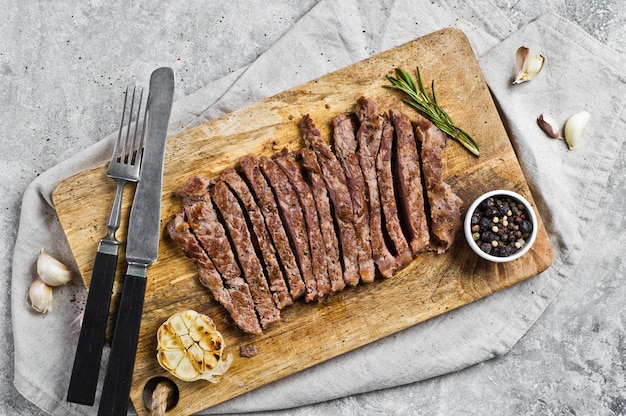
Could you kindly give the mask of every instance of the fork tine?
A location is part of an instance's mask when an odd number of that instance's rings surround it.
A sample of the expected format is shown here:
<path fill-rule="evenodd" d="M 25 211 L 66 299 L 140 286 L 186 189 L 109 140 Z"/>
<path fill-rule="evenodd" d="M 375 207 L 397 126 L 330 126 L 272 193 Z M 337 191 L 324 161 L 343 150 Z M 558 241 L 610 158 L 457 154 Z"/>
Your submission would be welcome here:
<path fill-rule="evenodd" d="M 139 101 L 135 119 L 135 127 L 129 154 L 129 164 L 136 164 L 140 161 L 139 157 L 140 157 L 139 149 L 136 148 L 137 142 L 137 136 L 139 125 L 140 116 L 142 107 L 143 87 L 140 91 Z M 140 141 L 140 148 L 143 143 L 144 142 Z M 142 133 L 144 127 L 142 125 Z"/>
<path fill-rule="evenodd" d="M 118 137 L 115 143 L 114 149 L 112 153 L 111 163 L 115 163 L 118 159 L 118 154 L 120 149 L 120 145 L 121 141 L 125 118 L 126 107 L 128 95 L 128 88 L 127 86 L 124 96 L 124 102 L 121 120 L 120 123 L 120 127 L 118 133 Z"/>
<path fill-rule="evenodd" d="M 144 117 L 143 119 L 141 135 L 136 154 L 135 161 L 136 164 L 140 165 L 142 161 L 143 150 L 144 146 L 146 128 L 147 114 L 148 113 L 147 108 L 150 96 L 148 95 L 146 102 L 146 108 L 144 111 Z M 143 89 L 142 92 L 143 94 Z"/>
<path fill-rule="evenodd" d="M 130 146 L 129 138 L 130 138 L 131 127 L 133 112 L 135 101 L 135 96 L 136 88 L 133 88 L 132 100 L 130 106 L 129 114 L 128 119 L 126 136 L 123 149 L 121 155 L 121 163 L 129 163 L 132 156 L 132 150 L 133 150 Z"/>

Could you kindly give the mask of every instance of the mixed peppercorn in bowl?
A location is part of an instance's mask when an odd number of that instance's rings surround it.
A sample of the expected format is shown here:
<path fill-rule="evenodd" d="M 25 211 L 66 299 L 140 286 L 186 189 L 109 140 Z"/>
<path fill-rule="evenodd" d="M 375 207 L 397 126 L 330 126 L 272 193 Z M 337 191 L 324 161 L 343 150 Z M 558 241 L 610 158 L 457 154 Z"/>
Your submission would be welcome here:
<path fill-rule="evenodd" d="M 524 197 L 512 191 L 506 190 L 495 190 L 486 193 L 477 198 L 469 208 L 464 221 L 464 232 L 467 242 L 474 252 L 484 259 L 494 262 L 507 262 L 517 259 L 529 251 L 537 235 L 537 218 L 531 205 Z"/>

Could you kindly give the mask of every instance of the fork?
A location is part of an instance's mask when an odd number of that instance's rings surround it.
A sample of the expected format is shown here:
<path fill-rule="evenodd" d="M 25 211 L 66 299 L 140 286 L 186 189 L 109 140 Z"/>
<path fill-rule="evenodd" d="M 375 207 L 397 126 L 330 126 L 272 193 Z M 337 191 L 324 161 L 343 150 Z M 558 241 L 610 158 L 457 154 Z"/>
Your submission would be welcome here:
<path fill-rule="evenodd" d="M 140 90 L 136 113 L 134 132 L 131 127 L 134 112 L 136 89 L 133 88 L 126 131 L 124 129 L 129 91 L 127 87 L 125 94 L 121 122 L 117 139 L 106 175 L 116 181 L 116 192 L 108 220 L 106 236 L 100 240 L 96 256 L 73 366 L 67 397 L 68 402 L 90 405 L 94 403 L 103 348 L 111 296 L 117 265 L 118 250 L 120 243 L 115 237 L 120 224 L 123 191 L 128 182 L 138 182 L 142 158 L 145 129 L 146 111 L 144 111 L 144 121 L 140 131 L 139 126 L 143 90 Z"/>

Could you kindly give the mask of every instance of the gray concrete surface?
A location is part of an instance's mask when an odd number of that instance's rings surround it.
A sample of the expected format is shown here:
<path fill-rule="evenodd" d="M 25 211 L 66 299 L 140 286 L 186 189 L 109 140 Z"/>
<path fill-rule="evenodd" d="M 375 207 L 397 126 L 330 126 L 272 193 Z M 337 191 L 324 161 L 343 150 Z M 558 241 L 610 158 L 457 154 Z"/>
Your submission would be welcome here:
<path fill-rule="evenodd" d="M 120 0 L 102 1 L 97 0 L 58 2 L 35 0 L 0 0 L 0 92 L 2 111 L 0 118 L 0 188 L 3 195 L 0 212 L 3 234 L 0 247 L 0 415 L 40 415 L 44 413 L 20 396 L 13 386 L 13 351 L 10 303 L 10 284 L 12 255 L 24 189 L 38 175 L 117 129 L 116 121 L 100 116 L 118 108 L 118 86 L 134 83 L 136 77 L 146 78 L 153 68 L 162 65 L 173 66 L 177 75 L 177 98 L 190 93 L 206 83 L 251 62 L 315 4 L 317 0 L 204 2 L 199 0 L 179 2 L 155 1 L 141 5 Z M 460 372 L 412 385 L 345 398 L 301 409 L 274 413 L 278 415 L 426 414 L 431 415 L 493 414 L 546 415 L 626 415 L 626 350 L 625 346 L 626 268 L 622 258 L 626 241 L 625 156 L 623 148 L 590 238 L 608 226 L 615 231 L 613 241 L 600 241 L 584 254 L 580 268 L 536 324 L 508 354 Z M 578 24 L 593 37 L 626 55 L 626 8 L 624 0 L 494 0 L 495 4 L 519 27 L 549 11 L 555 11 Z M 156 16 L 164 23 L 158 26 L 150 23 Z M 103 56 L 101 47 L 113 52 Z"/>

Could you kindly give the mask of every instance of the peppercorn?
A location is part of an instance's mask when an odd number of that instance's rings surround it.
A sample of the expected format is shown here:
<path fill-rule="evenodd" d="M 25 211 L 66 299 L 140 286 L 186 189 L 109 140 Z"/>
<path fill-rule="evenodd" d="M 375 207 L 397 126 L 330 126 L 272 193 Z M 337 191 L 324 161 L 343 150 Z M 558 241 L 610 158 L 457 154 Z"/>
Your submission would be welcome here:
<path fill-rule="evenodd" d="M 532 226 L 531 222 L 527 220 L 523 220 L 520 225 L 520 231 L 523 233 L 530 233 L 532 230 Z"/>
<path fill-rule="evenodd" d="M 486 199 L 482 202 L 480 207 L 483 211 L 489 208 L 494 206 L 494 202 L 493 199 L 489 198 L 487 199 Z"/>
<path fill-rule="evenodd" d="M 486 253 L 489 254 L 491 253 L 492 249 L 492 248 L 491 244 L 487 243 L 482 243 L 480 246 L 481 250 Z"/>
<path fill-rule="evenodd" d="M 488 208 L 486 215 L 491 218 L 495 217 L 499 214 L 499 210 L 498 209 L 494 207 L 489 207 L 491 208 Z"/>

